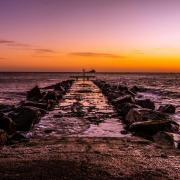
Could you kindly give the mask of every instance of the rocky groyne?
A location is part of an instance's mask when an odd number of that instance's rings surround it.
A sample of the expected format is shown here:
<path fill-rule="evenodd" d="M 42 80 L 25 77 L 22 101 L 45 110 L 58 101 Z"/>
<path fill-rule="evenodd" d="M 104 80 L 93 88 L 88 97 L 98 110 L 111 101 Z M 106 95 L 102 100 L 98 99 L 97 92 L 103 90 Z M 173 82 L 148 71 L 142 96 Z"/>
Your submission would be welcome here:
<path fill-rule="evenodd" d="M 135 86 L 130 89 L 126 86 L 120 85 L 115 85 L 109 84 L 104 81 L 100 80 L 95 80 L 94 82 L 102 91 L 102 92 L 107 98 L 110 104 L 112 104 L 116 110 L 121 120 L 122 119 L 127 131 L 131 132 L 132 134 L 140 136 L 150 140 L 152 140 L 164 145 L 172 146 L 173 147 L 180 148 L 180 144 L 179 125 L 171 118 L 170 114 L 175 113 L 175 108 L 173 105 L 169 104 L 161 106 L 157 109 L 155 108 L 155 104 L 152 100 L 148 99 L 144 99 L 143 97 L 139 98 L 136 96 L 138 91 L 139 92 L 145 91 L 142 88 Z"/>
<path fill-rule="evenodd" d="M 26 137 L 26 133 L 31 131 L 35 126 L 34 131 L 39 140 L 45 137 L 50 139 L 59 138 L 63 136 L 92 137 L 122 137 L 129 133 L 136 136 L 139 136 L 152 141 L 175 148 L 180 148 L 180 141 L 179 126 L 172 118 L 171 114 L 175 113 L 176 109 L 173 105 L 169 104 L 161 106 L 157 108 L 152 100 L 137 96 L 137 93 L 145 91 L 145 89 L 140 87 L 135 86 L 131 88 L 123 85 L 113 85 L 101 80 L 87 81 L 79 81 L 67 80 L 56 84 L 42 88 L 36 86 L 27 92 L 26 99 L 15 106 L 7 105 L 0 105 L 0 144 L 12 144 L 16 142 L 27 141 L 30 139 Z"/>
<path fill-rule="evenodd" d="M 119 137 L 128 136 L 121 133 L 123 126 L 121 121 L 118 117 L 113 108 L 111 104 L 109 104 L 107 98 L 103 95 L 101 91 L 92 81 L 87 81 L 79 80 L 75 81 L 67 93 L 63 97 L 59 102 L 59 103 L 54 110 L 44 116 L 41 120 L 34 128 L 32 132 L 34 138 L 44 140 L 51 139 L 52 141 L 56 139 L 57 140 L 63 136 L 84 137 Z"/>
<path fill-rule="evenodd" d="M 50 111 L 52 111 L 67 92 L 72 85 L 73 84 L 73 80 L 67 80 L 44 88 L 40 88 L 36 85 L 34 88 L 27 92 L 26 100 L 14 106 L 1 104 L 0 107 L 0 144 L 9 144 L 13 143 L 17 141 L 25 141 L 28 139 L 20 132 L 26 132 L 32 129 L 35 124 L 39 123 L 41 118 Z"/>
<path fill-rule="evenodd" d="M 35 87 L 27 92 L 26 100 L 14 106 L 6 105 L 0 105 L 0 143 L 9 146 L 0 146 L 0 173 L 1 179 L 96 179 L 173 179 L 180 179 L 180 151 L 173 147 L 179 147 L 179 128 L 178 124 L 174 122 L 170 115 L 176 111 L 175 107 L 169 104 L 156 108 L 154 102 L 148 99 L 142 97 L 138 98 L 138 92 L 145 90 L 138 87 L 129 88 L 121 85 L 112 85 L 100 80 L 93 81 L 77 81 L 73 82 L 68 80 L 54 85 L 43 88 Z M 26 136 L 32 132 L 31 138 Z"/>

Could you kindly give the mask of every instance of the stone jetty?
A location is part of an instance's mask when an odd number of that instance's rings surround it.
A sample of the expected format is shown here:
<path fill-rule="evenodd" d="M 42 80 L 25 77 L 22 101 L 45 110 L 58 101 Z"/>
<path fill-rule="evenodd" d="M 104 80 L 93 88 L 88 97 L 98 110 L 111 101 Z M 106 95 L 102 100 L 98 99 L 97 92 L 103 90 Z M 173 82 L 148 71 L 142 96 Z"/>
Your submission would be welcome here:
<path fill-rule="evenodd" d="M 0 173 L 1 179 L 38 179 L 124 179 L 168 179 L 172 180 L 176 179 L 180 179 L 180 161 L 179 142 L 179 128 L 178 124 L 172 120 L 170 114 L 175 113 L 175 107 L 168 105 L 156 109 L 154 102 L 148 99 L 137 99 L 137 92 L 144 90 L 139 87 L 128 88 L 122 85 L 112 85 L 100 80 L 80 80 L 76 81 L 72 80 L 67 80 L 47 87 L 41 88 L 36 86 L 27 92 L 26 100 L 14 106 L 8 105 L 0 105 Z"/>
<path fill-rule="evenodd" d="M 99 88 L 91 81 L 83 80 L 78 80 L 80 81 L 75 81 L 69 90 L 59 102 L 55 109 L 48 114 L 44 116 L 41 120 L 35 127 L 34 132 L 37 136 L 41 137 L 45 137 L 49 138 L 65 136 L 94 137 L 119 137 L 123 136 L 122 131 L 123 131 L 123 127 L 122 123 L 118 117 L 117 113 L 114 111 L 113 106 L 108 103 L 108 101 Z"/>
<path fill-rule="evenodd" d="M 180 139 L 179 124 L 172 119 L 170 115 L 171 114 L 175 113 L 175 107 L 171 104 L 163 106 L 162 105 L 159 109 L 155 109 L 155 103 L 151 100 L 143 97 L 139 98 L 136 96 L 137 92 L 145 90 L 135 86 L 130 89 L 126 86 L 122 85 L 115 85 L 109 84 L 104 81 L 99 80 L 95 80 L 94 83 L 101 89 L 103 94 L 107 97 L 109 103 L 113 105 L 119 115 L 120 118 L 124 124 L 127 130 L 133 134 L 159 143 L 165 145 L 170 145 L 171 147 L 180 148 Z"/>
<path fill-rule="evenodd" d="M 36 86 L 27 93 L 26 101 L 21 102 L 16 106 L 2 106 L 0 116 L 1 123 L 0 124 L 0 140 L 1 144 L 5 144 L 28 140 L 27 137 L 43 139 L 57 139 L 64 136 L 89 137 L 121 137 L 134 135 L 142 137 L 152 141 L 156 141 L 163 144 L 178 148 L 180 147 L 179 125 L 168 115 L 175 112 L 175 108 L 171 105 L 167 105 L 156 110 L 154 102 L 149 99 L 137 98 L 136 95 L 138 91 L 143 91 L 138 87 L 134 87 L 130 89 L 123 85 L 112 85 L 100 80 L 88 80 L 83 78 L 77 81 L 71 80 L 63 81 L 53 85 L 42 88 Z"/>

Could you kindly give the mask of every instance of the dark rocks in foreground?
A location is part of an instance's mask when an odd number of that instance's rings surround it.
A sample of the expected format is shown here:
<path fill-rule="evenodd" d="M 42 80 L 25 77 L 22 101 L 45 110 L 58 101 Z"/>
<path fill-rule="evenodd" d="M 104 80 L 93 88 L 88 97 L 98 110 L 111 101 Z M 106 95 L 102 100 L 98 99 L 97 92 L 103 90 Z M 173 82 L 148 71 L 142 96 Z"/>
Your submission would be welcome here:
<path fill-rule="evenodd" d="M 170 104 L 166 105 L 163 105 L 159 107 L 159 111 L 163 112 L 164 113 L 174 114 L 176 110 L 175 106 L 174 106 Z"/>
<path fill-rule="evenodd" d="M 35 124 L 39 123 L 41 117 L 45 115 L 48 111 L 52 110 L 57 105 L 59 101 L 71 86 L 73 82 L 72 80 L 66 80 L 51 86 L 55 89 L 50 89 L 49 87 L 45 88 L 42 89 L 37 86 L 36 86 L 29 91 L 27 93 L 26 100 L 15 106 L 5 105 L 0 104 L 0 144 L 5 144 L 8 142 L 6 141 L 14 142 L 23 140 L 27 140 L 26 139 L 22 134 L 17 132 L 18 131 L 24 132 L 25 131 L 29 131 Z"/>
<path fill-rule="evenodd" d="M 125 96 L 121 96 L 113 100 L 112 99 L 112 104 L 119 106 L 120 106 L 127 103 L 135 103 L 135 102 L 134 98 L 130 95 L 123 95 Z"/>
<path fill-rule="evenodd" d="M 13 105 L 0 104 L 0 113 L 4 113 L 9 112 L 15 109 L 15 106 Z"/>
<path fill-rule="evenodd" d="M 42 94 L 39 87 L 37 86 L 34 87 L 34 88 L 27 92 L 27 100 L 37 101 L 42 98 Z"/>
<path fill-rule="evenodd" d="M 125 122 L 129 125 L 135 122 L 140 122 L 150 120 L 161 120 L 165 121 L 166 120 L 170 120 L 170 117 L 167 115 L 162 113 L 155 110 L 153 110 L 145 108 L 131 108 L 126 115 L 125 120 Z"/>
<path fill-rule="evenodd" d="M 50 110 L 51 108 L 51 107 L 50 103 L 40 102 L 28 101 L 22 102 L 22 105 L 25 106 L 30 106 L 38 108 L 44 110 L 44 114 L 46 111 L 46 110 Z"/>
<path fill-rule="evenodd" d="M 129 130 L 137 134 L 138 135 L 139 135 L 149 138 L 147 137 L 151 137 L 157 133 L 161 131 L 171 131 L 171 121 L 163 120 L 165 121 L 161 120 L 149 120 L 145 121 L 137 122 L 132 123 L 129 127 Z"/>
<path fill-rule="evenodd" d="M 158 138 L 153 138 L 157 134 L 161 132 L 173 133 L 177 137 L 179 133 L 179 126 L 176 122 L 172 120 L 168 113 L 170 114 L 175 113 L 175 107 L 172 105 L 165 105 L 161 106 L 158 110 L 155 110 L 155 104 L 152 100 L 148 99 L 140 99 L 136 98 L 136 93 L 144 91 L 144 89 L 136 86 L 130 89 L 128 87 L 120 85 L 112 85 L 100 80 L 95 80 L 94 83 L 101 89 L 103 94 L 107 97 L 108 101 L 112 104 L 123 121 L 127 129 L 136 135 L 153 140 L 157 139 Z M 174 145 L 175 141 L 175 140 L 172 137 L 171 139 Z M 177 146 L 180 146 L 180 141 L 178 141 L 179 145 Z"/>
<path fill-rule="evenodd" d="M 2 129 L 0 129 L 0 145 L 2 145 L 6 144 L 8 139 L 8 135 L 7 132 Z"/>
<path fill-rule="evenodd" d="M 16 130 L 21 131 L 26 131 L 30 130 L 33 125 L 39 122 L 41 116 L 41 112 L 38 108 L 25 106 L 20 106 L 20 107 L 15 110 L 15 111 L 10 114 L 9 115 L 16 124 Z"/>
<path fill-rule="evenodd" d="M 136 104 L 137 104 L 143 108 L 146 108 L 154 110 L 155 108 L 155 104 L 152 100 L 148 99 L 144 99 L 142 100 L 136 100 Z"/>
<path fill-rule="evenodd" d="M 180 149 L 180 135 L 178 134 L 167 132 L 166 132 L 162 131 L 164 132 L 159 132 L 155 135 L 153 137 L 154 141 L 158 142 L 160 144 L 165 145 L 176 148 Z"/>
<path fill-rule="evenodd" d="M 9 143 L 9 144 L 13 144 L 17 142 L 28 142 L 29 140 L 30 139 L 26 137 L 26 136 L 19 132 L 14 133 L 10 138 Z"/>
<path fill-rule="evenodd" d="M 9 117 L 8 116 L 1 113 L 0 114 L 0 129 L 4 130 L 5 131 L 9 134 L 11 134 L 15 132 L 16 130 L 16 125 L 14 121 Z"/>

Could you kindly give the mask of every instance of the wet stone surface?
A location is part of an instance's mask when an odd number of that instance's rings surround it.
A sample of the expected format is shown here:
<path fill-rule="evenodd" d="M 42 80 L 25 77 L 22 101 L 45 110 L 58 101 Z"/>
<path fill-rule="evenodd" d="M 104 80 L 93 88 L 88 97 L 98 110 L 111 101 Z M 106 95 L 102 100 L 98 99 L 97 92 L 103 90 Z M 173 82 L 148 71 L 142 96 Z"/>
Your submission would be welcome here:
<path fill-rule="evenodd" d="M 43 138 L 49 138 L 56 137 L 56 138 L 64 136 L 93 137 L 119 137 L 126 136 L 120 133 L 123 129 L 123 126 L 120 120 L 117 116 L 112 107 L 112 106 L 107 103 L 107 99 L 103 95 L 98 87 L 91 81 L 75 81 L 71 88 L 60 102 L 58 106 L 52 111 L 41 119 L 40 123 L 35 126 L 32 132 L 35 139 L 36 137 Z"/>

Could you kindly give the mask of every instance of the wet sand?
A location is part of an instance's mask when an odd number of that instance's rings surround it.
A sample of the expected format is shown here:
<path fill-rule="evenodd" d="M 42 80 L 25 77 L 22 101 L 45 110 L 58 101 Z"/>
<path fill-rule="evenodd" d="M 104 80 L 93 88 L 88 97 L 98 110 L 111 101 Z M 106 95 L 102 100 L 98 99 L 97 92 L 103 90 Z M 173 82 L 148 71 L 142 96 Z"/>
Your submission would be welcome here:
<path fill-rule="evenodd" d="M 165 148 L 152 143 L 152 142 L 142 139 L 134 137 L 128 138 L 90 138 L 66 137 L 58 140 L 44 141 L 37 142 L 32 140 L 31 142 L 24 144 L 13 145 L 9 147 L 0 147 L 0 175 L 1 179 L 49 179 L 114 179 L 163 179 L 173 179 L 171 180 L 180 179 L 180 151 Z"/>

